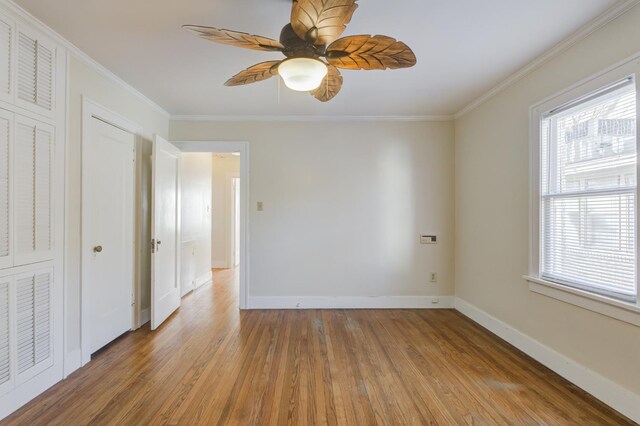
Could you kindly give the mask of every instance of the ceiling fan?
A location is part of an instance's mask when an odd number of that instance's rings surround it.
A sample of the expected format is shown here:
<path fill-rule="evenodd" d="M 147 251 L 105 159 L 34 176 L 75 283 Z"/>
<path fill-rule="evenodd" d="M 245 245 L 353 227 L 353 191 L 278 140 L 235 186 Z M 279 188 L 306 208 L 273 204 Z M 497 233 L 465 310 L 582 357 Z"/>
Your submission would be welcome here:
<path fill-rule="evenodd" d="M 279 41 L 246 33 L 194 25 L 185 25 L 183 28 L 204 39 L 215 42 L 254 50 L 280 52 L 285 55 L 286 59 L 259 63 L 235 75 L 224 84 L 228 86 L 238 86 L 265 80 L 277 75 L 281 76 L 288 88 L 298 91 L 308 91 L 317 99 L 323 102 L 329 101 L 337 95 L 343 85 L 343 79 L 338 68 L 353 70 L 377 70 L 407 68 L 414 66 L 417 61 L 414 53 L 407 45 L 391 37 L 380 35 L 373 36 L 367 35 L 350 36 L 338 39 L 346 28 L 358 6 L 357 0 L 293 0 L 291 22 L 282 29 Z"/>

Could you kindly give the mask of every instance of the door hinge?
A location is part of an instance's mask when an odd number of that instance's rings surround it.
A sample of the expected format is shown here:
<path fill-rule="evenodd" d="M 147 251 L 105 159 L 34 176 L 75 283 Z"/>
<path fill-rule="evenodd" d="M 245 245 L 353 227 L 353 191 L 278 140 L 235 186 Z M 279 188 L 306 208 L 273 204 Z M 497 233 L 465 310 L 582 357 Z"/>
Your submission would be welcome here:
<path fill-rule="evenodd" d="M 151 239 L 150 246 L 151 244 L 151 252 L 152 254 L 155 253 L 156 246 L 155 241 L 155 239 Z"/>

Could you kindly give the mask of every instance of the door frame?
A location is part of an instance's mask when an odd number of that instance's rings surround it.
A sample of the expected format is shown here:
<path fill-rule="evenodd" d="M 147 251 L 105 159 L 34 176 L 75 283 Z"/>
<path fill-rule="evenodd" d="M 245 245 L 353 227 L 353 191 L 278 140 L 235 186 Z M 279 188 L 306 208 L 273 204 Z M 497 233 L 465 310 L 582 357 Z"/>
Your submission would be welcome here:
<path fill-rule="evenodd" d="M 241 310 L 245 310 L 249 307 L 248 303 L 250 291 L 250 208 L 250 144 L 246 141 L 176 141 L 171 142 L 183 152 L 225 153 L 240 152 L 240 173 L 239 175 L 241 184 L 240 205 L 240 253 L 239 288 L 239 306 Z"/>
<path fill-rule="evenodd" d="M 230 268 L 234 268 L 236 260 L 236 251 L 238 251 L 236 246 L 235 237 L 236 228 L 239 224 L 236 224 L 236 195 L 234 185 L 234 180 L 237 179 L 241 182 L 240 174 L 235 172 L 227 172 L 227 184 L 230 196 L 227 202 L 230 203 L 230 209 L 228 209 L 230 216 L 227 226 L 229 233 L 229 228 L 231 229 L 227 247 L 229 263 Z M 239 196 L 241 199 L 241 194 Z"/>
<path fill-rule="evenodd" d="M 87 97 L 82 96 L 82 135 L 81 144 L 83 148 L 90 140 L 90 128 L 92 119 L 97 119 L 122 130 L 134 136 L 134 157 L 136 161 L 132 161 L 133 177 L 134 203 L 131 215 L 134 230 L 133 234 L 132 261 L 133 268 L 132 287 L 133 303 L 132 308 L 131 329 L 137 328 L 137 320 L 139 308 L 139 260 L 135 248 L 138 242 L 137 233 L 140 224 L 136 214 L 138 193 L 136 186 L 138 178 L 137 143 L 142 132 L 142 127 L 105 108 Z M 90 302 L 88 280 L 88 266 L 90 244 L 85 229 L 87 210 L 87 185 L 83 185 L 89 175 L 86 149 L 82 149 L 82 166 L 81 179 L 82 193 L 81 258 L 81 277 L 80 281 L 81 303 L 80 307 L 81 319 L 80 323 L 81 329 L 81 366 L 86 365 L 91 359 L 89 318 Z"/>

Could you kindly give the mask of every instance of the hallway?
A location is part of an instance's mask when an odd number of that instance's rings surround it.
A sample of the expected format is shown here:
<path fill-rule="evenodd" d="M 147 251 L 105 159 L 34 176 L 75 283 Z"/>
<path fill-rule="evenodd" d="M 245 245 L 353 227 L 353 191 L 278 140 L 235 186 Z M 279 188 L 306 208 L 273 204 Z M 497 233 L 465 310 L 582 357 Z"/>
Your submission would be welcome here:
<path fill-rule="evenodd" d="M 305 424 L 471 424 L 626 424 L 626 420 L 607 407 L 453 310 L 418 310 L 250 311 L 239 313 L 237 302 L 237 270 L 214 270 L 214 284 L 205 286 L 184 298 L 182 307 L 155 334 L 147 326 L 118 340 L 96 355 L 92 362 L 15 413 L 0 424 L 25 425 L 64 424 L 68 425 L 99 424 L 143 425 L 148 424 Z"/>

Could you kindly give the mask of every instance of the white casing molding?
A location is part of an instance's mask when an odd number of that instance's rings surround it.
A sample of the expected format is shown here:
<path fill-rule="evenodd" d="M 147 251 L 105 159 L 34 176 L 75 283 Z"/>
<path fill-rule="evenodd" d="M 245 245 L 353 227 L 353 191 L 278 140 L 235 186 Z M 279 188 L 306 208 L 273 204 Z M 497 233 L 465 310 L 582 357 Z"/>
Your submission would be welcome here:
<path fill-rule="evenodd" d="M 584 366 L 548 347 L 464 300 L 459 298 L 455 298 L 455 309 L 504 340 L 603 402 L 636 422 L 640 422 L 640 396 L 628 390 Z"/>
<path fill-rule="evenodd" d="M 82 366 L 82 352 L 81 348 L 77 348 L 74 350 L 66 351 L 64 357 L 64 380 L 71 374 L 75 371 Z"/>
<path fill-rule="evenodd" d="M 248 307 L 255 310 L 271 309 L 452 309 L 454 305 L 454 296 L 368 296 L 354 297 L 342 296 L 338 297 L 322 296 L 283 296 L 279 297 L 263 296 L 250 296 Z"/>

